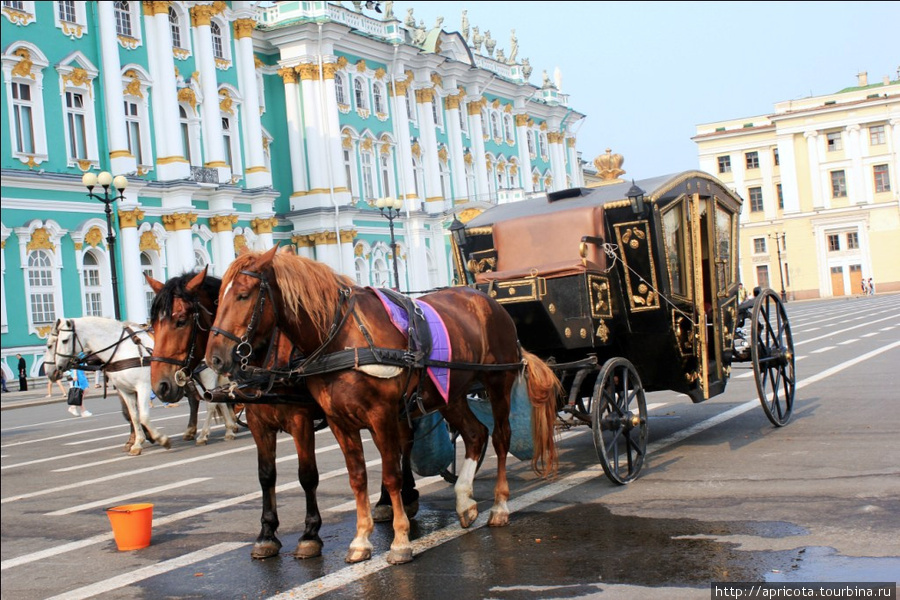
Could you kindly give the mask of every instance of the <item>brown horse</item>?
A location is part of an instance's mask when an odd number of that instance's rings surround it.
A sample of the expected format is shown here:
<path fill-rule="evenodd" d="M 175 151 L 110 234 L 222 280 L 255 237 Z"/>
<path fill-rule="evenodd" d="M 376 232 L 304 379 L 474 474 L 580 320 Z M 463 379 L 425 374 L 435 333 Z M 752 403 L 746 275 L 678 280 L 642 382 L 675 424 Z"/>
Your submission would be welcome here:
<path fill-rule="evenodd" d="M 248 404 L 245 408 L 245 416 L 257 448 L 259 482 L 262 492 L 261 530 L 251 551 L 251 557 L 261 559 L 277 555 L 282 545 L 276 535 L 279 524 L 275 492 L 276 480 L 276 445 L 278 432 L 283 431 L 291 435 L 294 441 L 299 463 L 298 478 L 306 497 L 306 511 L 305 528 L 292 555 L 298 558 L 309 558 L 321 555 L 322 543 L 319 532 L 322 522 L 316 498 L 318 475 L 315 454 L 314 420 L 322 411 L 307 397 L 305 404 L 301 397 L 295 404 Z M 177 400 L 193 372 L 200 367 L 208 340 L 210 328 L 215 315 L 221 280 L 207 275 L 205 267 L 202 272 L 186 274 L 163 283 L 148 278 L 156 294 L 151 310 L 151 320 L 155 333 L 154 360 L 151 365 L 151 380 L 156 394 L 164 401 Z M 277 390 L 284 394 L 295 395 L 294 390 Z"/>
<path fill-rule="evenodd" d="M 218 312 L 206 353 L 207 364 L 220 373 L 238 372 L 251 354 L 269 346 L 274 331 L 282 331 L 306 358 L 300 369 L 310 391 L 323 410 L 343 452 L 357 506 L 357 530 L 345 559 L 352 563 L 371 558 L 372 546 L 369 537 L 373 529 L 367 490 L 367 477 L 360 430 L 369 429 L 382 458 L 382 478 L 392 502 L 394 537 L 387 560 L 394 565 L 412 560 L 408 520 L 401 507 L 400 482 L 401 427 L 397 423 L 415 402 L 403 403 L 414 395 L 425 410 L 437 409 L 464 440 L 466 457 L 455 486 L 457 513 L 462 527 L 468 527 L 479 514 L 473 496 L 473 479 L 488 432 L 469 409 L 466 396 L 473 382 L 480 381 L 490 398 L 495 426 L 492 439 L 498 462 L 493 504 L 488 525 L 505 526 L 509 519 L 506 461 L 510 440 L 510 393 L 518 373 L 527 369 L 535 451 L 532 466 L 544 476 L 556 470 L 556 452 L 553 435 L 558 382 L 549 367 L 535 356 L 520 352 L 514 322 L 500 305 L 486 295 L 466 287 L 443 289 L 420 298 L 441 315 L 452 350 L 453 365 L 450 371 L 447 401 L 423 370 L 423 363 L 388 362 L 388 370 L 376 375 L 359 362 L 359 356 L 409 356 L 408 338 L 393 325 L 381 301 L 373 289 L 358 287 L 323 264 L 296 255 L 277 253 L 277 247 L 263 253 L 248 253 L 238 257 L 224 274 Z"/>

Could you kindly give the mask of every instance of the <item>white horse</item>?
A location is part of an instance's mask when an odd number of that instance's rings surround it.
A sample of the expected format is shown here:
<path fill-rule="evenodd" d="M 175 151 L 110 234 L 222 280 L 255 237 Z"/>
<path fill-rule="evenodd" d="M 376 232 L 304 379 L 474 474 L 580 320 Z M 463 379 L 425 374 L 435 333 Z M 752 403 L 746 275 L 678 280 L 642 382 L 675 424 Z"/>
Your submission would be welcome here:
<path fill-rule="evenodd" d="M 122 401 L 124 414 L 131 423 L 132 435 L 124 449 L 132 455 L 141 455 L 143 443 L 147 438 L 168 449 L 171 445 L 167 436 L 162 434 L 151 425 L 149 417 L 151 383 L 149 359 L 153 349 L 153 340 L 147 331 L 137 324 L 96 317 L 57 320 L 51 331 L 45 356 L 45 372 L 51 380 L 59 379 L 65 371 L 80 362 L 97 365 L 105 372 L 108 382 L 114 386 Z M 195 443 L 202 446 L 208 442 L 212 421 L 220 416 L 226 424 L 225 440 L 234 439 L 237 426 L 233 411 L 230 406 L 210 402 L 205 422 Z M 196 433 L 196 407 L 199 402 L 193 401 L 191 419 L 182 439 L 193 440 Z M 218 375 L 211 371 L 197 375 L 203 386 L 211 389 L 219 385 Z"/>

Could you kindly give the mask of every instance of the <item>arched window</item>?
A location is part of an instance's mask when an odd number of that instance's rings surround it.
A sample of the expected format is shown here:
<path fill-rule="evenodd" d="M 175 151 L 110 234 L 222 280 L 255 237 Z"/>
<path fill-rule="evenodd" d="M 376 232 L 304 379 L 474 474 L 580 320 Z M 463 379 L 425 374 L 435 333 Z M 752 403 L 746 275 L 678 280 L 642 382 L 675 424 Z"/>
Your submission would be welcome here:
<path fill-rule="evenodd" d="M 407 115 L 409 120 L 413 122 L 417 122 L 417 117 L 416 104 L 414 92 L 411 87 L 407 89 L 406 99 L 407 109 Z"/>
<path fill-rule="evenodd" d="M 154 277 L 153 260 L 146 252 L 142 252 L 140 258 L 142 275 Z M 155 297 L 155 293 L 146 281 L 146 277 L 142 277 L 146 307 L 146 314 L 151 315 L 151 307 Z"/>
<path fill-rule="evenodd" d="M 355 259 L 354 265 L 355 267 L 355 279 L 358 286 L 366 286 L 370 285 L 368 277 L 368 266 L 363 258 L 360 257 Z"/>
<path fill-rule="evenodd" d="M 442 111 L 440 105 L 440 100 L 437 98 L 434 99 L 436 100 L 432 102 L 432 108 L 434 121 L 436 126 L 443 129 L 443 116 Z"/>
<path fill-rule="evenodd" d="M 464 133 L 468 133 L 466 116 L 467 112 L 467 105 L 460 101 L 460 107 L 458 111 L 459 120 L 461 131 Z"/>
<path fill-rule="evenodd" d="M 532 130 L 528 130 L 526 135 L 527 141 L 528 152 L 531 157 L 535 157 L 536 153 L 534 137 L 534 133 Z"/>
<path fill-rule="evenodd" d="M 379 256 L 373 260 L 373 285 L 376 287 L 387 287 L 389 284 L 389 273 L 386 261 L 383 256 Z"/>
<path fill-rule="evenodd" d="M 359 109 L 368 109 L 368 100 L 364 82 L 362 78 L 356 78 L 354 81 L 354 89 L 356 108 Z"/>
<path fill-rule="evenodd" d="M 130 5 L 129 1 L 116 1 L 114 4 L 114 9 L 115 13 L 117 34 L 120 35 L 130 37 L 134 37 L 134 32 L 132 24 Z"/>
<path fill-rule="evenodd" d="M 346 105 L 347 103 L 346 97 L 345 82 L 344 76 L 340 73 L 336 73 L 334 78 L 335 84 L 335 88 L 336 102 L 341 105 Z"/>
<path fill-rule="evenodd" d="M 362 151 L 360 154 L 362 181 L 362 189 L 363 195 L 361 199 L 366 200 L 375 199 L 374 171 L 373 158 L 371 151 Z"/>
<path fill-rule="evenodd" d="M 173 47 L 178 48 L 185 48 L 182 45 L 182 38 L 179 17 L 175 10 L 170 6 L 168 9 L 168 15 L 171 32 Z"/>
<path fill-rule="evenodd" d="M 390 154 L 380 154 L 380 166 L 383 191 L 384 196 L 392 196 L 393 194 L 392 188 L 391 167 L 391 158 Z"/>
<path fill-rule="evenodd" d="M 224 144 L 226 155 L 226 163 L 234 169 L 234 162 L 233 143 L 236 139 L 232 130 L 232 125 L 230 117 L 222 117 L 221 123 Z"/>
<path fill-rule="evenodd" d="M 514 141 L 514 135 L 513 120 L 510 114 L 505 114 L 504 117 L 505 135 L 507 140 Z"/>
<path fill-rule="evenodd" d="M 102 288 L 102 281 L 100 265 L 96 256 L 93 252 L 86 252 L 83 257 L 82 280 L 82 288 L 84 303 L 83 314 L 87 316 L 103 317 Z"/>
<path fill-rule="evenodd" d="M 53 323 L 56 319 L 55 304 L 55 286 L 53 260 L 53 254 L 45 250 L 35 250 L 29 254 L 28 259 L 27 276 L 32 323 L 36 325 Z"/>
<path fill-rule="evenodd" d="M 502 139 L 502 135 L 500 125 L 500 121 L 498 115 L 495 111 L 490 112 L 491 133 L 492 137 L 496 140 Z"/>
<path fill-rule="evenodd" d="M 387 112 L 384 100 L 384 91 L 381 83 L 376 82 L 373 87 L 374 110 L 376 114 L 386 114 Z"/>
<path fill-rule="evenodd" d="M 199 251 L 200 250 L 195 249 L 194 254 L 195 261 L 194 262 L 195 267 L 198 271 L 202 269 L 208 265 L 206 257 L 203 252 Z"/>
<path fill-rule="evenodd" d="M 214 21 L 210 21 L 210 30 L 215 58 L 221 59 L 225 59 L 224 45 L 222 33 L 221 29 L 218 23 Z"/>
<path fill-rule="evenodd" d="M 187 112 L 183 106 L 179 106 L 179 118 L 182 141 L 185 153 L 185 157 L 190 164 L 194 165 L 191 144 L 190 123 L 188 117 Z"/>

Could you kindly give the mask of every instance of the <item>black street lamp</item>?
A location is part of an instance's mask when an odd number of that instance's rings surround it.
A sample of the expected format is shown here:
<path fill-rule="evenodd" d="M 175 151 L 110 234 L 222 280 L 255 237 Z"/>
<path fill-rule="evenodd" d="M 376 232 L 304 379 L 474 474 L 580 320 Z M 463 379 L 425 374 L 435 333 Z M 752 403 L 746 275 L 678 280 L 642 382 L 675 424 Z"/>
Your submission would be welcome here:
<path fill-rule="evenodd" d="M 782 264 L 781 249 L 786 236 L 786 233 L 774 233 L 767 236 L 776 241 L 777 256 L 779 265 L 779 273 L 781 289 L 780 295 L 783 302 L 787 301 L 784 283 L 784 270 Z"/>
<path fill-rule="evenodd" d="M 402 206 L 402 200 L 398 198 L 378 198 L 375 203 L 376 208 L 378 208 L 383 216 L 388 219 L 389 224 L 394 280 L 393 290 L 399 291 L 399 278 L 397 258 L 397 248 L 394 229 L 394 220 L 399 217 Z"/>
<path fill-rule="evenodd" d="M 128 183 L 127 177 L 121 175 L 114 177 L 108 172 L 104 171 L 97 175 L 91 172 L 87 172 L 83 175 L 82 182 L 88 190 L 88 197 L 104 202 L 107 225 L 107 248 L 109 255 L 115 319 L 121 321 L 120 307 L 118 291 L 115 251 L 115 242 L 116 238 L 112 224 L 112 205 L 118 200 L 124 199 L 123 193 Z M 103 195 L 93 193 L 93 189 L 98 183 L 103 189 Z M 111 184 L 118 191 L 118 195 L 110 196 L 110 188 Z"/>

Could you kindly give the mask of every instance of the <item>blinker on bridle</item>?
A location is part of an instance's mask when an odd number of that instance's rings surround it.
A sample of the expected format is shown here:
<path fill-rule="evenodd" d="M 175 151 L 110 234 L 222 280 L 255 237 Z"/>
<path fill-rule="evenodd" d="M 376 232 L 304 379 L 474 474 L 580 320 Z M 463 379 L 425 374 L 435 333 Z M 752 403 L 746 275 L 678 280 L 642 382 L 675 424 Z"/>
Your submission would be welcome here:
<path fill-rule="evenodd" d="M 230 340 L 234 341 L 236 344 L 232 351 L 233 355 L 239 360 L 242 371 L 247 369 L 253 350 L 252 346 L 249 342 L 253 335 L 261 317 L 266 297 L 270 292 L 268 281 L 263 274 L 242 269 L 239 273 L 258 279 L 260 281 L 257 301 L 246 330 L 245 334 L 240 338 L 229 332 L 213 326 L 210 330 L 215 336 L 220 334 Z"/>

